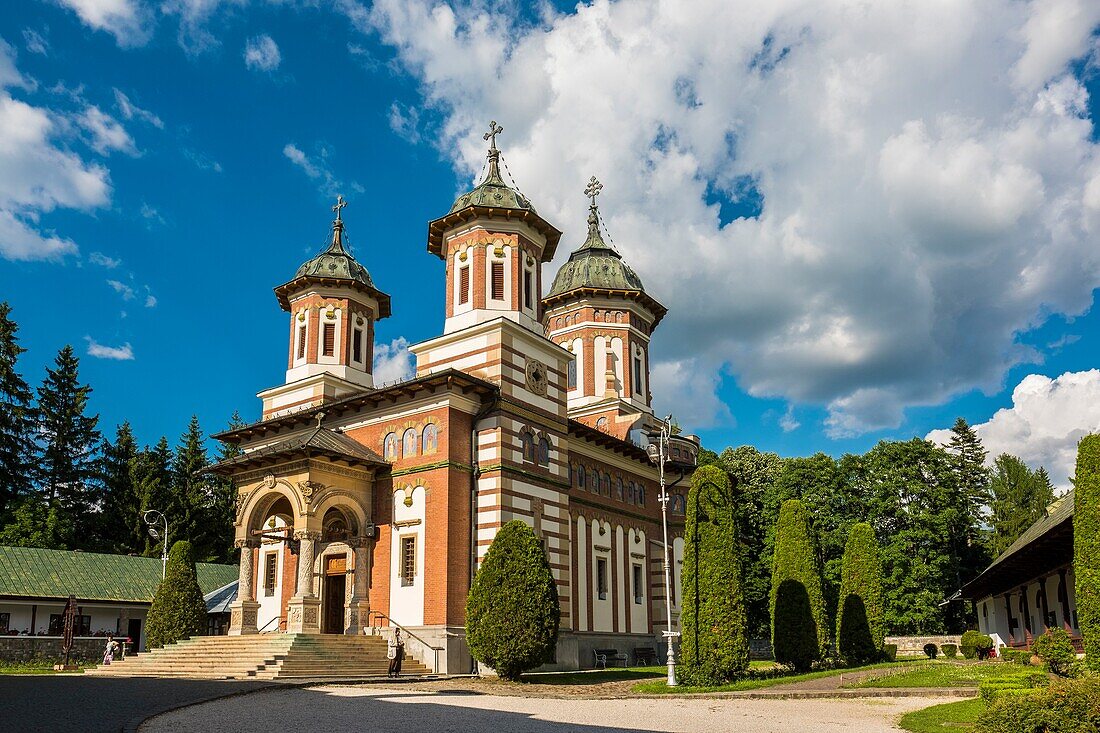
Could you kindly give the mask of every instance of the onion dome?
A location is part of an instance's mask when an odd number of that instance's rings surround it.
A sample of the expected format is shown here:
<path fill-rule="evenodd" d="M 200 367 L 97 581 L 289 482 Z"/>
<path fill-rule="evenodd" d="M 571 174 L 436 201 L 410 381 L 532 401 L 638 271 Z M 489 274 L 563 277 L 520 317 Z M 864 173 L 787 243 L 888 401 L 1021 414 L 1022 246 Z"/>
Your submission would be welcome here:
<path fill-rule="evenodd" d="M 572 252 L 567 262 L 560 268 L 544 301 L 544 305 L 549 308 L 571 298 L 589 294 L 616 295 L 640 301 L 651 310 L 655 316 L 654 327 L 667 312 L 666 308 L 646 293 L 640 277 L 624 262 L 620 253 L 604 241 L 601 231 L 599 212 L 595 200 L 603 186 L 593 177 L 585 191 L 591 200 L 589 209 L 587 238 L 581 246 Z"/>
<path fill-rule="evenodd" d="M 561 233 L 538 215 L 537 211 L 528 198 L 515 188 L 505 183 L 500 171 L 501 154 L 495 143 L 496 136 L 504 129 L 492 121 L 488 132 L 482 137 L 491 143 L 488 153 L 488 168 L 485 178 L 471 190 L 457 198 L 447 215 L 430 223 L 428 250 L 442 258 L 442 235 L 447 229 L 479 216 L 491 216 L 523 220 L 544 236 L 547 241 L 542 260 L 546 262 L 552 258 Z"/>
<path fill-rule="evenodd" d="M 315 257 L 303 263 L 289 282 L 276 288 L 275 293 L 283 310 L 289 310 L 289 296 L 309 284 L 351 287 L 377 300 L 379 305 L 379 318 L 390 316 L 390 297 L 376 288 L 367 269 L 356 260 L 345 245 L 344 226 L 340 211 L 347 203 L 339 196 L 336 204 L 332 207 L 337 216 L 333 223 L 332 236 L 328 247 Z"/>

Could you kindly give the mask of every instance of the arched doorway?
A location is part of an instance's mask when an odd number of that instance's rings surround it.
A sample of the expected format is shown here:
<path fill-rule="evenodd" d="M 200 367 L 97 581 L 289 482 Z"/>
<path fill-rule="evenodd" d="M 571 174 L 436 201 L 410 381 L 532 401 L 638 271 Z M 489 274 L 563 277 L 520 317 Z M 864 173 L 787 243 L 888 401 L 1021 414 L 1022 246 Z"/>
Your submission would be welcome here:
<path fill-rule="evenodd" d="M 348 558 L 347 543 L 358 534 L 358 526 L 354 515 L 338 507 L 332 507 L 326 511 L 322 520 L 321 544 L 324 548 L 334 544 L 343 547 L 344 551 L 336 553 L 326 553 L 322 550 L 323 563 L 321 568 L 323 576 L 322 589 L 321 632 L 327 634 L 341 634 L 345 633 L 346 611 L 348 596 Z"/>

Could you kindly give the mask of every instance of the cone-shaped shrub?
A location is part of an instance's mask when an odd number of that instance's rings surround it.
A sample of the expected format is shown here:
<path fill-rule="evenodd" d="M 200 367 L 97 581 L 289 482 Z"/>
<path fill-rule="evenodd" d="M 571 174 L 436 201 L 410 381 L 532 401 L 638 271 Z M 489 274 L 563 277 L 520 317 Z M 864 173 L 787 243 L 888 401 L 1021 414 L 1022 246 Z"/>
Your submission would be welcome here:
<path fill-rule="evenodd" d="M 1076 600 L 1079 626 L 1083 639 L 1086 663 L 1092 670 L 1100 670 L 1100 435 L 1093 434 L 1084 437 L 1079 441 L 1074 488 L 1074 565 Z"/>
<path fill-rule="evenodd" d="M 206 607 L 201 590 L 197 582 L 196 569 L 191 544 L 186 541 L 178 541 L 172 547 L 169 554 L 165 576 L 157 589 L 147 617 L 147 645 L 152 649 L 201 634 L 206 630 Z"/>
<path fill-rule="evenodd" d="M 744 674 L 749 664 L 749 647 L 746 635 L 746 612 L 742 596 L 740 546 L 736 536 L 731 485 L 727 473 L 714 466 L 703 466 L 694 473 L 689 491 L 685 523 L 685 543 L 682 582 L 681 633 L 681 657 L 680 676 L 684 683 L 694 685 L 720 685 Z"/>
<path fill-rule="evenodd" d="M 858 523 L 852 527 L 844 550 L 837 614 L 837 643 L 840 655 L 848 664 L 853 666 L 880 660 L 885 634 L 882 576 L 879 549 L 872 527 L 865 523 Z"/>
<path fill-rule="evenodd" d="M 776 532 L 771 591 L 772 642 L 775 660 L 799 670 L 808 670 L 814 662 L 820 660 L 827 651 L 829 632 L 827 628 L 820 567 L 817 550 L 809 515 L 801 501 L 793 499 L 784 502 L 780 510 Z"/>
<path fill-rule="evenodd" d="M 518 680 L 523 672 L 554 660 L 560 620 L 560 608 L 556 586 L 546 555 L 533 530 L 522 521 L 512 520 L 498 531 L 474 580 L 466 603 L 466 638 L 473 658 L 494 669 L 502 679 Z"/>

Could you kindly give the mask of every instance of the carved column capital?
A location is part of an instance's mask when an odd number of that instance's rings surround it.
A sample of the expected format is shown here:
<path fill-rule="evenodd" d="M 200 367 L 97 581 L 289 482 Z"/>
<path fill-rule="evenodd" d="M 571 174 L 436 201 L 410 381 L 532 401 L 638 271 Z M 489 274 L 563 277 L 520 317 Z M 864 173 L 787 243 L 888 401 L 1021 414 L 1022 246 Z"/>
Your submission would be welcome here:
<path fill-rule="evenodd" d="M 234 547 L 239 549 L 250 548 L 256 548 L 260 546 L 261 542 L 259 538 L 243 538 L 234 540 Z"/>
<path fill-rule="evenodd" d="M 293 534 L 294 539 L 300 541 L 309 541 L 314 542 L 319 540 L 321 536 L 321 532 L 314 530 L 295 530 Z"/>

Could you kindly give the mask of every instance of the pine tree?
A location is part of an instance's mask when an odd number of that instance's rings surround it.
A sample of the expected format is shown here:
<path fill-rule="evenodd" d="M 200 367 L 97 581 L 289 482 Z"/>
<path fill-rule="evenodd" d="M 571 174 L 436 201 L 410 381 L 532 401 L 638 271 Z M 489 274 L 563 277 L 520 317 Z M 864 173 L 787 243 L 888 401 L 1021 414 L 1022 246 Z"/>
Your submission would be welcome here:
<path fill-rule="evenodd" d="M 697 468 L 692 478 L 686 511 L 681 622 L 682 678 L 687 684 L 705 686 L 722 685 L 744 674 L 749 666 L 749 647 L 746 632 L 747 617 L 741 588 L 742 566 L 734 510 L 734 498 L 729 477 L 717 465 Z"/>
<path fill-rule="evenodd" d="M 874 661 L 881 657 L 885 635 L 881 562 L 879 549 L 873 530 L 869 524 L 859 523 L 852 527 L 843 557 L 837 620 L 837 644 L 840 655 L 851 667 Z"/>
<path fill-rule="evenodd" d="M 990 541 L 991 553 L 995 556 L 1003 552 L 1029 527 L 1042 516 L 1044 511 L 1054 499 L 1054 490 L 1046 470 L 1041 468 L 1034 472 L 1019 458 L 1010 454 L 1003 454 L 994 461 L 993 479 L 991 484 L 992 498 L 991 506 L 993 531 Z"/>
<path fill-rule="evenodd" d="M 147 644 L 151 649 L 202 634 L 206 627 L 206 606 L 197 579 L 195 560 L 190 543 L 182 540 L 174 543 L 169 554 L 165 576 L 158 586 L 147 616 Z"/>
<path fill-rule="evenodd" d="M 231 479 L 223 476 L 211 476 L 210 480 L 211 500 L 212 498 L 210 523 L 213 540 L 212 557 L 213 562 L 233 564 L 237 562 L 239 551 L 233 546 L 234 534 L 234 525 L 236 518 L 236 489 Z M 244 453 L 236 443 L 222 442 L 218 454 L 218 462 L 236 457 Z M 227 430 L 234 430 L 245 424 L 236 410 L 227 425 Z"/>
<path fill-rule="evenodd" d="M 52 509 L 56 509 L 60 522 L 59 542 L 62 547 L 77 548 L 90 530 L 92 505 L 89 486 L 96 476 L 97 452 L 101 438 L 97 430 L 98 415 L 85 415 L 91 388 L 79 383 L 79 362 L 71 346 L 66 346 L 58 353 L 53 370 L 47 367 L 47 376 L 38 391 L 39 431 L 42 449 L 37 468 L 38 483 Z"/>
<path fill-rule="evenodd" d="M 192 415 L 187 431 L 181 437 L 172 462 L 172 479 L 173 501 L 170 507 L 169 523 L 176 525 L 174 536 L 191 542 L 196 557 L 203 560 L 212 559 L 214 540 L 208 520 L 212 503 L 208 479 L 203 472 L 209 464 L 197 415 Z"/>
<path fill-rule="evenodd" d="M 138 553 L 144 549 L 144 534 L 134 519 L 141 514 L 141 497 L 135 487 L 131 467 L 138 454 L 137 446 L 129 422 L 124 422 L 116 428 L 115 442 L 104 440 L 100 465 L 100 481 L 102 489 L 102 505 L 96 533 L 100 549 L 106 552 L 125 554 Z"/>
<path fill-rule="evenodd" d="M 33 394 L 17 369 L 17 359 L 26 350 L 17 344 L 18 325 L 10 318 L 11 308 L 7 302 L 0 302 L 0 524 L 2 524 L 18 498 L 30 491 L 32 485 L 30 479 L 35 437 L 35 417 L 32 402 Z"/>
<path fill-rule="evenodd" d="M 775 660 L 801 671 L 807 670 L 827 652 L 830 633 L 826 617 L 817 544 L 809 513 L 801 501 L 793 499 L 784 502 L 780 510 L 776 533 L 771 593 L 772 639 Z"/>
<path fill-rule="evenodd" d="M 985 463 L 988 454 L 975 430 L 960 416 L 951 430 L 952 437 L 947 447 L 952 456 L 956 482 L 966 509 L 968 520 L 964 546 L 957 549 L 960 559 L 960 574 L 963 579 L 975 577 L 986 567 L 991 559 L 988 549 L 988 540 L 982 528 L 986 521 L 987 508 L 992 499 L 992 473 Z"/>
<path fill-rule="evenodd" d="M 170 519 L 170 537 L 175 537 L 175 530 L 171 525 L 172 496 L 171 451 L 165 437 L 161 437 L 156 446 L 152 448 L 147 447 L 137 454 L 131 462 L 131 481 L 140 504 L 138 513 L 132 520 L 132 536 L 143 538 L 142 554 L 153 557 L 160 556 L 162 548 L 159 540 L 154 539 L 149 535 L 141 515 L 146 511 L 154 509 L 163 513 Z"/>

